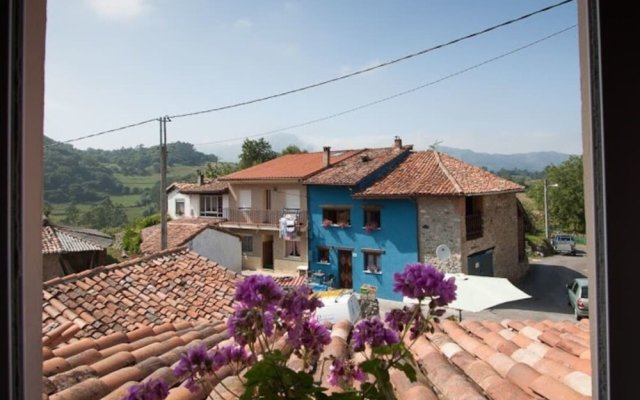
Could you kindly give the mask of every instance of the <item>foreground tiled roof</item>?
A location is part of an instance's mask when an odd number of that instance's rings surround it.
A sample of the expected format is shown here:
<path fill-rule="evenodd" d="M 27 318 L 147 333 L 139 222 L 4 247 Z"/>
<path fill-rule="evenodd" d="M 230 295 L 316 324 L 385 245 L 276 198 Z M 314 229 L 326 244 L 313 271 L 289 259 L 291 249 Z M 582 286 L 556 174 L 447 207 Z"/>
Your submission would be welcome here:
<path fill-rule="evenodd" d="M 413 146 L 406 146 L 401 149 L 396 147 L 386 148 L 366 149 L 356 155 L 343 160 L 333 165 L 328 168 L 304 181 L 305 184 L 329 185 L 355 185 L 372 173 L 398 157 L 409 151 Z"/>
<path fill-rule="evenodd" d="M 110 244 L 106 242 L 105 233 L 100 237 L 96 237 L 96 240 L 92 240 L 91 235 L 75 232 L 67 227 L 59 227 L 52 225 L 46 225 L 42 227 L 42 250 L 43 254 L 53 254 L 92 251 L 101 251 Z"/>
<path fill-rule="evenodd" d="M 153 327 L 143 325 L 138 329 L 127 332 L 116 332 L 98 339 L 86 338 L 55 349 L 45 345 L 43 349 L 43 398 L 54 400 L 86 400 L 105 399 L 120 400 L 126 393 L 130 386 L 146 379 L 162 379 L 172 386 L 178 383 L 171 369 L 185 348 L 205 342 L 210 348 L 226 340 L 226 325 L 221 321 L 192 324 L 187 322 L 173 324 L 167 323 Z M 176 388 L 171 391 L 189 395 L 188 389 Z"/>
<path fill-rule="evenodd" d="M 173 248 L 185 244 L 205 229 L 215 226 L 216 222 L 211 220 L 204 222 L 202 218 L 190 220 L 189 218 L 167 221 L 167 248 Z M 144 228 L 141 234 L 143 240 L 140 246 L 140 252 L 148 254 L 160 251 L 160 224 Z"/>
<path fill-rule="evenodd" d="M 413 195 L 432 195 L 436 196 L 459 195 L 474 195 L 523 191 L 524 187 L 495 175 L 478 167 L 466 163 L 443 153 L 432 151 L 414 152 L 396 168 L 387 175 L 366 189 L 356 194 L 355 197 L 401 197 Z"/>
<path fill-rule="evenodd" d="M 392 370 L 390 378 L 397 398 L 401 400 L 425 399 L 430 400 L 443 399 L 539 399 L 556 400 L 588 399 L 591 395 L 591 376 L 588 321 L 575 322 L 491 321 L 466 320 L 461 323 L 445 320 L 435 326 L 435 332 L 419 338 L 410 349 L 418 365 L 418 380 L 412 383 L 400 371 Z M 208 348 L 229 343 L 224 324 L 214 320 L 193 326 L 189 323 L 169 324 L 154 327 L 144 326 L 132 332 L 114 334 L 97 339 L 84 339 L 56 349 L 45 346 L 43 352 L 44 394 L 53 400 L 121 399 L 131 385 L 152 378 L 163 378 L 171 388 L 169 399 L 203 399 L 204 393 L 190 393 L 171 371 L 186 347 L 204 342 Z M 350 351 L 349 343 L 352 326 L 348 321 L 340 321 L 331 326 L 331 342 L 325 349 L 320 360 L 332 356 L 359 359 L 360 354 L 353 355 Z M 228 387 L 241 391 L 241 382 L 224 367 L 218 374 L 220 381 L 210 381 L 217 389 L 209 395 L 214 399 L 222 399 Z M 330 363 L 319 361 L 314 375 L 315 381 L 326 380 Z M 296 371 L 302 367 L 302 361 L 292 355 L 287 365 Z M 329 392 L 341 391 L 333 386 Z"/>
<path fill-rule="evenodd" d="M 202 185 L 197 183 L 187 182 L 175 182 L 170 185 L 167 189 L 168 192 L 176 188 L 180 193 L 191 194 L 207 193 L 211 194 L 228 193 L 228 183 L 220 181 L 216 179 L 217 180 L 205 180 Z"/>
<path fill-rule="evenodd" d="M 218 320 L 233 311 L 231 306 L 236 282 L 242 277 L 184 247 L 168 250 L 118 264 L 108 265 L 44 282 L 42 325 L 45 345 L 54 346 L 66 342 L 71 338 L 91 337 L 96 338 L 146 325 L 155 326 L 169 322 L 176 323 L 184 321 Z"/>
<path fill-rule="evenodd" d="M 320 171 L 324 168 L 323 161 L 323 152 L 315 152 L 313 153 L 305 153 L 285 155 L 274 159 L 219 178 L 222 181 L 247 180 L 303 179 L 312 175 Z M 349 150 L 347 151 L 331 152 L 331 164 L 337 163 L 357 153 L 359 151 Z"/>

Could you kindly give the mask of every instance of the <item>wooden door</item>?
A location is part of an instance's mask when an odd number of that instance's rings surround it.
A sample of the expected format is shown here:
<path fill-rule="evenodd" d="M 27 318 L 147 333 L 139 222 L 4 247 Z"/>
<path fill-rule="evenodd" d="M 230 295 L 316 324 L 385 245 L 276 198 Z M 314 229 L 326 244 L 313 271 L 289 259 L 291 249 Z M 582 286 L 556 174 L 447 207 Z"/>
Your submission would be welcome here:
<path fill-rule="evenodd" d="M 339 250 L 338 255 L 339 274 L 339 278 L 340 288 L 347 288 L 351 289 L 353 287 L 352 266 L 352 252 L 349 250 Z"/>
<path fill-rule="evenodd" d="M 273 260 L 273 240 L 268 240 L 270 241 L 264 241 L 262 244 L 262 262 L 263 268 L 272 269 L 273 269 L 274 265 Z"/>

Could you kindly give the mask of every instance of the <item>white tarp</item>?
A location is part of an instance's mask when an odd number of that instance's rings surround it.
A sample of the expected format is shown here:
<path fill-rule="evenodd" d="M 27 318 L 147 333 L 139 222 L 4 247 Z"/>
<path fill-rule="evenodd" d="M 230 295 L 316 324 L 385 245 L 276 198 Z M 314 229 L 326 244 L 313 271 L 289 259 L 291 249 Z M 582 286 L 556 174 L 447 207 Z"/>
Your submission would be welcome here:
<path fill-rule="evenodd" d="M 460 274 L 446 274 L 446 279 L 452 276 L 455 277 L 455 283 L 457 287 L 456 296 L 458 298 L 446 307 L 453 309 L 470 312 L 479 312 L 500 304 L 532 297 L 512 284 L 505 278 L 490 277 Z M 417 300 L 405 297 L 404 303 L 416 303 Z"/>

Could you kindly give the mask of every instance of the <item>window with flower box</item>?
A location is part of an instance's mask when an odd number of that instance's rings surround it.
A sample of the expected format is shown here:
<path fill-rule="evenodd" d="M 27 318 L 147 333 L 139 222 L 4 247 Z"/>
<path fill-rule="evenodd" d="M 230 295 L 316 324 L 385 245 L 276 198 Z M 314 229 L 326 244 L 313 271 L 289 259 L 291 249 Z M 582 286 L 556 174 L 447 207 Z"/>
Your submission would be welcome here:
<path fill-rule="evenodd" d="M 381 211 L 379 207 L 364 207 L 364 230 L 371 231 L 376 230 L 381 228 Z"/>
<path fill-rule="evenodd" d="M 318 246 L 318 250 L 317 252 L 318 256 L 317 261 L 319 263 L 325 264 L 329 264 L 330 262 L 330 248 L 327 246 Z"/>
<path fill-rule="evenodd" d="M 362 249 L 364 264 L 364 272 L 374 274 L 382 274 L 382 264 L 381 259 L 383 252 L 382 250 L 370 249 Z"/>
<path fill-rule="evenodd" d="M 343 227 L 351 226 L 351 212 L 350 208 L 344 207 L 327 207 L 323 209 L 323 225 L 326 226 L 337 225 Z"/>

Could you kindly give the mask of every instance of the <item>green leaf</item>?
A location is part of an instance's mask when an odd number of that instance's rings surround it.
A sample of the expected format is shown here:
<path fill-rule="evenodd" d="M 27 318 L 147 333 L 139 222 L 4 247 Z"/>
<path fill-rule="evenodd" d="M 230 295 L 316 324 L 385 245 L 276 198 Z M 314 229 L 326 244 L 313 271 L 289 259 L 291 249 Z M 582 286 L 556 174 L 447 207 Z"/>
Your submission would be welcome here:
<path fill-rule="evenodd" d="M 399 364 L 401 363 L 395 363 L 394 367 L 404 372 L 407 377 L 411 382 L 415 382 L 417 378 L 415 368 L 411 365 L 407 363 Z"/>

